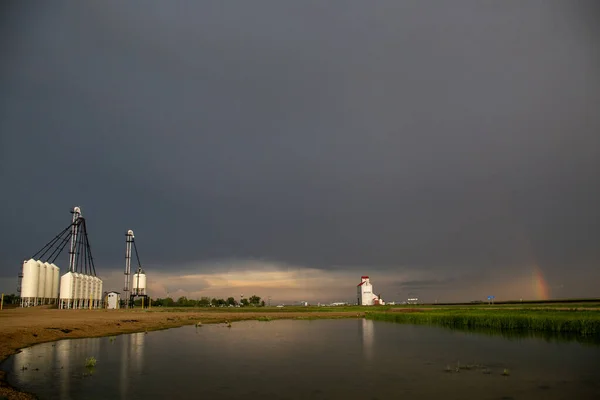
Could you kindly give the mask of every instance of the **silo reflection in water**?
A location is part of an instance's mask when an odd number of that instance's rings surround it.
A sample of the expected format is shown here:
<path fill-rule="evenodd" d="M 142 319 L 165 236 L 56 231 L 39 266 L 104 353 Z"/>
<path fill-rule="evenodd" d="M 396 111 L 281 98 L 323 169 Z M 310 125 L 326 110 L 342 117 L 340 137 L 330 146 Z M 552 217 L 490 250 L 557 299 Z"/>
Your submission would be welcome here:
<path fill-rule="evenodd" d="M 144 350 L 146 334 L 142 332 L 143 333 L 134 333 L 120 336 L 122 345 L 121 354 L 120 385 L 121 398 L 127 398 L 130 381 L 133 375 L 141 375 L 143 371 L 144 361 Z"/>
<path fill-rule="evenodd" d="M 362 331 L 363 349 L 363 353 L 365 357 L 365 360 L 369 361 L 372 359 L 373 355 L 374 331 L 374 320 L 362 319 Z"/>

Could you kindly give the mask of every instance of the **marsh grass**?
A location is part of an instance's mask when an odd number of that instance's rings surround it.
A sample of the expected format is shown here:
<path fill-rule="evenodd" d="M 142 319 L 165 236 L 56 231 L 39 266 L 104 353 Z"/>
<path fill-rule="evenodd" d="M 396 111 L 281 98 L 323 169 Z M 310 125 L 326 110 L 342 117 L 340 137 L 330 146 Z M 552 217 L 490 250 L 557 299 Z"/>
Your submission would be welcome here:
<path fill-rule="evenodd" d="M 448 327 L 468 330 L 481 328 L 499 331 L 539 331 L 557 333 L 571 333 L 579 335 L 600 338 L 600 311 L 567 311 L 519 309 L 512 310 L 492 309 L 463 309 L 455 310 L 443 309 L 412 313 L 380 312 L 368 312 L 364 315 L 367 319 L 414 324 L 433 324 Z"/>
<path fill-rule="evenodd" d="M 257 318 L 257 321 L 268 322 L 268 321 L 272 321 L 273 319 L 273 318 L 266 316 L 261 316 Z"/>
<path fill-rule="evenodd" d="M 97 360 L 96 361 L 95 357 L 87 357 L 85 361 L 85 367 L 88 368 L 94 368 L 96 364 Z"/>

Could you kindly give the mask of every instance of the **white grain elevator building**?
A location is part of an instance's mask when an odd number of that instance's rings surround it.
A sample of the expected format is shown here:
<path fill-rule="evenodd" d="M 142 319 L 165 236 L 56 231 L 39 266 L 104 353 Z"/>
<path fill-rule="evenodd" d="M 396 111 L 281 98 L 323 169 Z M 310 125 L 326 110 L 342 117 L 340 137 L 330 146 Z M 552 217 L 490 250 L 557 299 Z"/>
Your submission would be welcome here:
<path fill-rule="evenodd" d="M 375 305 L 384 305 L 383 300 L 379 296 L 375 295 L 373 291 L 373 287 L 368 276 L 362 276 L 361 281 L 357 286 L 358 305 L 368 306 Z"/>

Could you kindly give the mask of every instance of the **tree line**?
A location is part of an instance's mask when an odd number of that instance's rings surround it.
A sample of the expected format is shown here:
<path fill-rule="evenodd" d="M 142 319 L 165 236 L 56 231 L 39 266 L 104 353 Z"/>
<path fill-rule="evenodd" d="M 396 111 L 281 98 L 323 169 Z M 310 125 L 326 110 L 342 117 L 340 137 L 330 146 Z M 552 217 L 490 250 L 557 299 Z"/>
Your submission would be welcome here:
<path fill-rule="evenodd" d="M 226 299 L 218 298 L 202 297 L 199 299 L 189 299 L 185 296 L 179 297 L 176 301 L 170 297 L 153 299 L 151 301 L 151 306 L 176 307 L 217 307 L 240 306 L 249 306 L 258 307 L 265 306 L 265 302 L 259 296 L 254 295 L 249 298 L 243 298 L 240 302 L 236 301 L 234 297 L 229 297 Z M 15 294 L 4 294 L 4 304 L 18 304 L 20 301 L 20 296 Z M 141 299 L 136 299 L 134 303 L 136 305 L 141 305 Z"/>
<path fill-rule="evenodd" d="M 175 307 L 215 307 L 244 306 L 249 306 L 258 307 L 265 306 L 265 302 L 258 296 L 254 295 L 249 298 L 243 298 L 240 302 L 236 301 L 234 297 L 228 297 L 227 299 L 219 298 L 202 297 L 199 299 L 189 299 L 185 296 L 179 297 L 176 301 L 170 297 L 153 299 L 151 304 L 152 306 Z"/>

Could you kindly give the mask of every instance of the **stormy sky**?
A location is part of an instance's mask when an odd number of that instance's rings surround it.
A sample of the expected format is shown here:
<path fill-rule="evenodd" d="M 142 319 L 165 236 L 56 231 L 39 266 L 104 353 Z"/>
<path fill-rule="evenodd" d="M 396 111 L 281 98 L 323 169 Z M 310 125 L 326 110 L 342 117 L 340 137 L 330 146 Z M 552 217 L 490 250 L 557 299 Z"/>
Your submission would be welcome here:
<path fill-rule="evenodd" d="M 0 291 L 15 292 L 20 265 L 70 223 L 72 206 L 80 206 L 86 220 L 96 268 L 107 289 L 122 290 L 125 231 L 132 228 L 153 296 L 224 296 L 255 293 L 279 301 L 353 301 L 360 275 L 369 275 L 384 299 L 401 301 L 411 294 L 427 301 L 477 300 L 491 294 L 498 299 L 598 296 L 600 252 L 600 8 L 596 1 L 322 1 L 131 1 L 2 2 L 0 21 Z M 66 253 L 58 262 L 62 274 L 67 268 Z"/>

